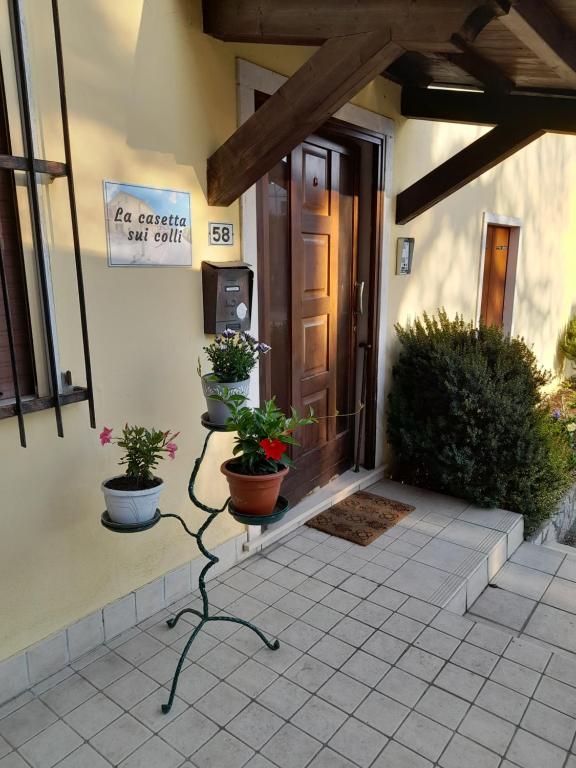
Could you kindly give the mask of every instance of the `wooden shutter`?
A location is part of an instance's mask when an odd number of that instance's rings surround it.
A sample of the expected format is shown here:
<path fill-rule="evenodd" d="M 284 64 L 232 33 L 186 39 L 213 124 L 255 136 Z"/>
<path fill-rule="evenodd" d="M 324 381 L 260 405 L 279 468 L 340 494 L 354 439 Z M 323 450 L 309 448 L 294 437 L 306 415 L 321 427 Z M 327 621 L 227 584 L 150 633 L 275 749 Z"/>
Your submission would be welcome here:
<path fill-rule="evenodd" d="M 2 250 L 7 282 L 19 384 L 21 395 L 35 395 L 35 380 L 25 276 L 21 244 L 14 177 L 12 171 L 0 170 L 0 246 Z M 15 392 L 9 350 L 5 306 L 0 291 L 0 401 L 14 396 Z M 0 77 L 0 155 L 11 155 L 5 97 L 2 83 Z"/>

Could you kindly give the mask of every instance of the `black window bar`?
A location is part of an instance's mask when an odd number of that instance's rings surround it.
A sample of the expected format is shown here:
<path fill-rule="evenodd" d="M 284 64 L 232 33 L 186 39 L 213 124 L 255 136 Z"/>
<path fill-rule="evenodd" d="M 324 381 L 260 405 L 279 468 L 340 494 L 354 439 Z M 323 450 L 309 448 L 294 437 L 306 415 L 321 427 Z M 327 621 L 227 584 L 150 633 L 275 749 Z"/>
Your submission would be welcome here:
<path fill-rule="evenodd" d="M 65 163 L 36 159 L 24 45 L 23 25 L 20 0 L 10 0 L 9 5 L 16 70 L 19 88 L 25 157 L 0 155 L 0 169 L 27 171 L 30 202 L 30 214 L 35 252 L 37 259 L 52 397 L 43 399 L 46 404 L 54 406 L 58 436 L 63 437 L 62 406 L 64 402 L 76 401 L 81 398 L 62 396 L 55 350 L 55 333 L 50 312 L 50 291 L 46 266 L 38 190 L 37 173 L 45 173 L 55 177 L 67 177 L 82 338 L 85 365 L 86 385 L 85 393 L 89 406 L 90 426 L 96 427 L 87 323 L 76 202 L 73 177 L 70 139 L 60 27 L 58 0 L 52 0 L 52 11 L 65 159 Z M 25 448 L 26 442 L 23 415 L 26 410 L 37 410 L 33 407 L 27 408 L 21 397 L 13 331 L 8 300 L 8 289 L 4 265 L 2 244 L 0 242 L 0 279 L 4 303 L 10 356 L 15 395 L 15 411 L 18 419 L 21 445 Z"/>

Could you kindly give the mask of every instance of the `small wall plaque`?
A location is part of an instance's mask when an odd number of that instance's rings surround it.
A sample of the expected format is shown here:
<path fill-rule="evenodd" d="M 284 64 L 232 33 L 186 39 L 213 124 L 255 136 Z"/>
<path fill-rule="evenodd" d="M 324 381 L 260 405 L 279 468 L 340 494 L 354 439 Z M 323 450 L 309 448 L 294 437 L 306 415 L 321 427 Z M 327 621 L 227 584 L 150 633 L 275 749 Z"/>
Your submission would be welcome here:
<path fill-rule="evenodd" d="M 414 247 L 415 242 L 414 238 L 398 238 L 397 243 L 396 275 L 406 275 L 411 273 Z"/>
<path fill-rule="evenodd" d="M 209 245 L 228 246 L 233 246 L 234 240 L 233 223 L 211 222 L 209 224 Z"/>

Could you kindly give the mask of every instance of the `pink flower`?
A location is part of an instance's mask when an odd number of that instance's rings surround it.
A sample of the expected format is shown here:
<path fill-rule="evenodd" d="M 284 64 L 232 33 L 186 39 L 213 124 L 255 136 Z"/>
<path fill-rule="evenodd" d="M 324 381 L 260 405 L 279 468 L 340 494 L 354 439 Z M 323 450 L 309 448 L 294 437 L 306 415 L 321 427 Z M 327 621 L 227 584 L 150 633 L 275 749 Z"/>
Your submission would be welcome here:
<path fill-rule="evenodd" d="M 113 431 L 114 430 L 109 428 L 105 427 L 104 427 L 99 437 L 100 439 L 101 445 L 105 445 L 106 444 L 111 443 L 111 435 Z"/>
<path fill-rule="evenodd" d="M 177 450 L 178 450 L 178 446 L 175 443 L 171 442 L 167 443 L 165 447 L 170 459 L 172 460 L 175 459 L 175 455 Z"/>

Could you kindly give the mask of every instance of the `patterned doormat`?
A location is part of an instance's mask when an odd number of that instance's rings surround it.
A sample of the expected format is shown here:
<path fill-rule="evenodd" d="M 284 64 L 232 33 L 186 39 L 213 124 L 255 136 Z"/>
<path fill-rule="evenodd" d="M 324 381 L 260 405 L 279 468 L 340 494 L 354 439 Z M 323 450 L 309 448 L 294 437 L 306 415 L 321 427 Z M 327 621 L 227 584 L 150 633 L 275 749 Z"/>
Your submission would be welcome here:
<path fill-rule="evenodd" d="M 367 492 L 361 491 L 354 494 L 321 513 L 314 518 L 306 522 L 307 526 L 361 545 L 366 546 L 372 542 L 416 507 Z"/>

